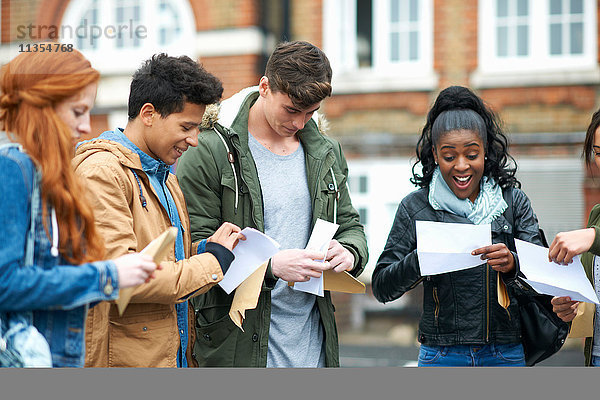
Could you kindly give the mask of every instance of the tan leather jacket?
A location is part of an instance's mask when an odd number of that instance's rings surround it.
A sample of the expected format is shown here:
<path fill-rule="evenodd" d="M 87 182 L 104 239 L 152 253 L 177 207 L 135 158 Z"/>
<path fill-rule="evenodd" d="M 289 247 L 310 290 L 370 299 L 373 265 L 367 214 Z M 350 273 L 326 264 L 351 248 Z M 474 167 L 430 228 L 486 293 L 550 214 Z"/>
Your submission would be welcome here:
<path fill-rule="evenodd" d="M 166 183 L 175 201 L 184 231 L 185 260 L 175 262 L 174 247 L 153 280 L 136 288 L 130 303 L 122 316 L 118 316 L 117 306 L 113 303 L 103 302 L 90 309 L 86 326 L 86 367 L 176 367 L 179 338 L 175 304 L 205 292 L 223 278 L 222 270 L 216 258 L 210 253 L 195 255 L 197 246 L 191 242 L 188 211 L 176 177 L 170 173 Z M 107 251 L 106 258 L 115 258 L 129 252 L 138 252 L 170 226 L 170 220 L 147 176 L 144 172 L 138 155 L 120 144 L 109 140 L 97 139 L 79 146 L 72 164 L 77 173 L 84 178 L 90 192 L 96 220 L 96 226 L 104 240 Z M 147 205 L 143 207 L 138 183 L 132 169 L 137 173 Z M 195 343 L 194 325 L 189 323 L 189 343 Z M 188 346 L 188 365 L 196 365 L 191 356 L 191 346 Z M 194 320 L 191 306 L 189 322 Z"/>

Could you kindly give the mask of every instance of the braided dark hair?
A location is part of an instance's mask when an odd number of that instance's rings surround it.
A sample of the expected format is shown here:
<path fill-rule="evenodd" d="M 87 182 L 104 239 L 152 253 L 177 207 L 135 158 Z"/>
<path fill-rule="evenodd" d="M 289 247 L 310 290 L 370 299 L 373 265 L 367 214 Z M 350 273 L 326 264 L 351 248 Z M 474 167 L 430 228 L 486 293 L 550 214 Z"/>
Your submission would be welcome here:
<path fill-rule="evenodd" d="M 513 187 L 521 187 L 520 182 L 515 178 L 516 168 L 516 163 L 513 157 L 508 154 L 508 139 L 502 132 L 498 116 L 475 94 L 469 88 L 458 86 L 451 86 L 441 91 L 436 99 L 427 116 L 427 120 L 417 144 L 416 149 L 417 159 L 412 168 L 413 177 L 409 180 L 414 184 L 423 188 L 428 187 L 436 166 L 432 149 L 435 144 L 432 138 L 432 127 L 437 117 L 446 110 L 472 110 L 479 114 L 485 123 L 486 131 L 486 136 L 482 138 L 485 148 L 486 159 L 484 169 L 484 175 L 495 179 L 502 188 Z M 422 166 L 422 173 L 418 174 L 415 168 L 420 162 Z"/>

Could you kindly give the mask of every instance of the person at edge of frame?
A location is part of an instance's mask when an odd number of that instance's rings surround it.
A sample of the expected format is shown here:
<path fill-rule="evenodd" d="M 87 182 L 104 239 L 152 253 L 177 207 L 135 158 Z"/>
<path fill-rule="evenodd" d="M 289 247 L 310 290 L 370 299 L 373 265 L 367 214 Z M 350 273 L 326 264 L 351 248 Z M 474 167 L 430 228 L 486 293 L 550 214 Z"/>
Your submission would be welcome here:
<path fill-rule="evenodd" d="M 586 228 L 572 231 L 558 233 L 551 244 L 549 250 L 549 260 L 567 264 L 571 263 L 574 256 L 581 254 L 581 261 L 587 276 L 595 289 L 597 295 L 600 296 L 600 204 L 596 204 L 591 210 Z M 594 164 L 600 168 L 600 109 L 593 114 L 590 124 L 587 129 L 583 147 L 583 154 L 586 167 L 591 168 Z M 600 326 L 599 319 L 600 307 L 596 306 L 593 318 L 593 335 L 586 338 L 584 348 L 585 366 L 600 366 Z M 579 303 L 566 296 L 552 298 L 553 310 L 563 321 L 571 323 L 576 316 Z"/>
<path fill-rule="evenodd" d="M 20 332 L 11 337 L 11 342 L 26 343 L 18 352 L 24 367 L 84 367 L 85 314 L 99 302 L 117 299 L 120 289 L 143 284 L 154 277 L 156 265 L 150 257 L 136 253 L 125 255 L 111 255 L 112 260 L 101 261 L 106 257 L 102 236 L 95 227 L 92 207 L 83 194 L 86 190 L 70 168 L 74 145 L 81 135 L 90 133 L 90 112 L 94 104 L 100 74 L 80 52 L 74 49 L 70 52 L 53 52 L 33 51 L 20 54 L 3 66 L 0 72 L 0 178 L 3 183 L 0 198 L 0 311 L 4 335 L 10 330 Z M 35 330 L 18 328 L 30 321 Z"/>

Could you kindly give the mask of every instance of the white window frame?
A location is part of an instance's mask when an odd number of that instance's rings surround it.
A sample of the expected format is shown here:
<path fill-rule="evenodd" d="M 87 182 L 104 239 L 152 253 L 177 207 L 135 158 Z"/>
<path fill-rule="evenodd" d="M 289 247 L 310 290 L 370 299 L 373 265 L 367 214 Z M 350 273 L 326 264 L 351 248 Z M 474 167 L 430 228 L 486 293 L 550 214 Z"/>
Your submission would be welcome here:
<path fill-rule="evenodd" d="M 177 39 L 166 45 L 161 45 L 159 41 L 159 29 L 163 24 L 159 10 L 160 0 L 140 0 L 141 23 L 146 29 L 145 38 L 140 38 L 140 47 L 131 47 L 117 48 L 117 38 L 108 38 L 103 34 L 99 40 L 97 49 L 84 48 L 81 51 L 102 74 L 129 74 L 138 68 L 144 60 L 150 58 L 153 54 L 164 52 L 172 56 L 187 55 L 193 58 L 196 47 L 195 38 L 196 36 L 194 14 L 189 2 L 185 0 L 168 0 L 176 9 L 181 32 Z M 62 22 L 63 26 L 79 27 L 84 12 L 89 6 L 91 0 L 73 0 L 69 3 Z M 99 19 L 98 24 L 103 30 L 110 25 L 117 27 L 116 16 L 116 7 L 117 0 L 100 0 L 99 5 Z M 75 36 L 61 38 L 64 43 L 72 43 L 77 49 L 77 41 Z"/>
<path fill-rule="evenodd" d="M 597 2 L 593 0 L 583 0 L 584 12 L 584 43 L 583 54 L 579 55 L 568 54 L 558 55 L 550 55 L 550 27 L 549 0 L 529 0 L 529 14 L 528 21 L 529 29 L 528 42 L 529 55 L 522 57 L 517 56 L 497 57 L 496 5 L 498 0 L 480 0 L 478 10 L 478 67 L 471 77 L 472 85 L 476 87 L 496 87 L 583 84 L 600 83 L 600 72 L 597 59 Z"/>
<path fill-rule="evenodd" d="M 398 206 L 403 198 L 409 193 L 419 189 L 408 180 L 412 177 L 412 168 L 414 161 L 412 157 L 395 157 L 391 158 L 360 158 L 348 160 L 349 178 L 358 180 L 362 175 L 367 178 L 367 192 L 361 193 L 353 187 L 348 187 L 353 206 L 357 210 L 363 207 L 367 212 L 367 220 L 364 226 L 368 247 L 371 255 L 363 273 L 358 278 L 365 283 L 369 283 L 379 255 L 384 249 Z M 394 185 L 389 184 L 390 175 L 394 177 Z M 420 164 L 416 166 L 416 171 L 420 173 Z"/>
<path fill-rule="evenodd" d="M 333 71 L 333 94 L 418 90 L 431 90 L 437 87 L 438 78 L 433 69 L 433 0 L 419 0 L 419 11 L 421 28 L 419 32 L 419 58 L 415 61 L 405 61 L 391 62 L 389 52 L 389 34 L 391 26 L 390 15 L 390 0 L 373 0 L 372 24 L 373 34 L 372 43 L 373 65 L 369 67 L 358 67 L 356 31 L 356 0 L 323 0 L 323 15 L 324 49 L 331 63 Z"/>

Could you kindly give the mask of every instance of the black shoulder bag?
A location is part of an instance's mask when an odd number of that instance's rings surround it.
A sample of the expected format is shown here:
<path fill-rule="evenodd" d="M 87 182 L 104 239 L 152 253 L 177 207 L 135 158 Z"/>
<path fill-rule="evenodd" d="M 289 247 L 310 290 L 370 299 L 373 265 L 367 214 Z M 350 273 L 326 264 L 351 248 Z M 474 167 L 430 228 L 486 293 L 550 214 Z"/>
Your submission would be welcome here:
<path fill-rule="evenodd" d="M 524 347 L 526 366 L 532 366 L 546 359 L 559 351 L 566 339 L 569 331 L 569 326 L 558 317 L 552 310 L 551 300 L 553 296 L 541 294 L 528 295 L 513 291 L 513 295 L 517 300 L 520 317 L 522 342 Z M 513 234 L 511 240 L 512 250 L 515 251 L 514 236 L 515 223 L 512 197 L 513 193 L 512 188 L 502 192 L 508 207 L 504 214 L 507 220 L 511 222 L 513 227 Z M 516 284 L 520 287 L 536 293 L 531 287 L 517 278 Z M 539 233 L 544 247 L 548 247 L 544 232 L 539 228 Z"/>

